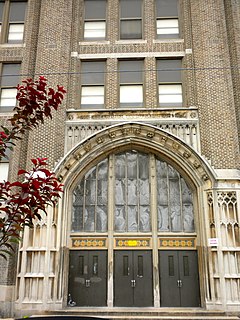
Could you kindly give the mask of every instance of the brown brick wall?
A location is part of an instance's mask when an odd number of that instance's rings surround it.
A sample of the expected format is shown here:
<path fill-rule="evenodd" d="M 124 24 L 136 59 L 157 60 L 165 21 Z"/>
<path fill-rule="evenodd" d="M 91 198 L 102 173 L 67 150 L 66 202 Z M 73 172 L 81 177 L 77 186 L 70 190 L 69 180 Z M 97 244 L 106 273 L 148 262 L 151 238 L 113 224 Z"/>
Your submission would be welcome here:
<path fill-rule="evenodd" d="M 196 89 L 197 105 L 199 109 L 200 119 L 202 153 L 211 160 L 215 168 L 236 168 L 239 164 L 239 148 L 237 136 L 237 129 L 234 102 L 232 78 L 230 67 L 230 62 L 225 20 L 225 15 L 223 1 L 207 0 L 191 1 L 193 48 L 194 61 L 196 81 Z"/>
<path fill-rule="evenodd" d="M 68 74 L 70 66 L 70 49 L 71 39 L 72 17 L 72 1 L 42 0 L 41 5 L 39 31 L 36 58 L 35 72 L 38 74 L 46 75 L 49 81 L 49 86 L 56 87 L 57 84 L 63 85 L 66 89 L 68 84 Z M 64 125 L 66 102 L 66 100 L 61 109 L 56 113 L 55 113 L 52 121 L 46 121 L 46 125 L 41 126 L 30 134 L 30 141 L 35 141 L 28 150 L 28 159 L 39 156 L 48 156 L 51 167 L 62 157 L 64 148 Z"/>
<path fill-rule="evenodd" d="M 227 35 L 229 48 L 231 68 L 233 85 L 234 99 L 236 114 L 238 129 L 238 138 L 240 144 L 240 71 L 239 67 L 240 63 L 240 2 L 236 0 L 232 0 L 230 1 L 224 1 L 227 31 Z"/>

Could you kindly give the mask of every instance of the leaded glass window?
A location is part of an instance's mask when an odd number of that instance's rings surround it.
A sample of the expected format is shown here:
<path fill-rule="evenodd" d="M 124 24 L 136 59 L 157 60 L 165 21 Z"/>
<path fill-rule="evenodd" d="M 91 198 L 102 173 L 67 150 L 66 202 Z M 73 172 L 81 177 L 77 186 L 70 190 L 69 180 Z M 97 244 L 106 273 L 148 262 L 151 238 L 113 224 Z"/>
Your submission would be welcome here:
<path fill-rule="evenodd" d="M 150 207 L 149 190 L 149 158 L 147 154 L 140 154 L 140 153 L 132 151 L 116 155 L 115 160 L 115 231 L 122 232 L 144 232 L 151 231 Z"/>
<path fill-rule="evenodd" d="M 152 221 L 155 220 L 158 232 L 194 232 L 194 222 L 193 195 L 191 190 L 184 179 L 177 170 L 167 163 L 152 155 L 132 150 L 112 155 L 99 163 L 88 171 L 75 188 L 73 194 L 73 209 L 72 232 L 108 232 L 108 219 L 112 220 L 114 231 L 119 233 L 128 232 L 134 233 L 139 232 L 143 233 L 152 231 Z M 109 174 L 109 166 L 111 166 L 113 174 Z"/>
<path fill-rule="evenodd" d="M 95 231 L 100 232 L 107 232 L 107 212 L 108 198 L 107 200 L 108 184 L 107 180 L 108 178 L 108 159 L 105 159 L 96 166 L 91 169 L 84 177 L 77 186 L 74 191 L 73 196 L 73 212 L 72 231 L 82 231 L 91 232 Z"/>

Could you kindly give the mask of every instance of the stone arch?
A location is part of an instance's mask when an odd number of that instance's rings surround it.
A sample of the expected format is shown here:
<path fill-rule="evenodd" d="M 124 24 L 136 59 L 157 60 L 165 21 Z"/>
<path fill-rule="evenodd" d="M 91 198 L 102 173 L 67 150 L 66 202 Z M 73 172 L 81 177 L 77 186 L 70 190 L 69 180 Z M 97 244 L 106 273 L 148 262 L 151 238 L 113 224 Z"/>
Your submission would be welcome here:
<path fill-rule="evenodd" d="M 117 150 L 122 149 L 138 148 L 139 150 L 151 152 L 159 155 L 165 160 L 176 167 L 182 173 L 190 179 L 195 186 L 199 187 L 204 185 L 208 187 L 212 187 L 216 178 L 215 172 L 206 160 L 196 151 L 192 147 L 188 145 L 181 139 L 168 132 L 150 125 L 136 122 L 129 122 L 111 126 L 92 135 L 74 147 L 66 155 L 55 168 L 56 175 L 66 186 L 72 183 L 77 172 L 81 172 L 82 168 L 88 166 L 96 160 Z"/>

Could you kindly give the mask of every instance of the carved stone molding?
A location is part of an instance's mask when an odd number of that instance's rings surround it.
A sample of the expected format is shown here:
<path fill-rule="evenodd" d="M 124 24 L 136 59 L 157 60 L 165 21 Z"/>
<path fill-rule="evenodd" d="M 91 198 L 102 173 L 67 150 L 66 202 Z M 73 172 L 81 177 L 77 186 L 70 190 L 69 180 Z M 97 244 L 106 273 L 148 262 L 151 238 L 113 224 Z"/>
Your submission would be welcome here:
<path fill-rule="evenodd" d="M 60 164 L 57 170 L 62 177 L 66 176 L 67 172 L 71 167 L 75 168 L 82 161 L 87 158 L 96 159 L 100 154 L 108 152 L 109 148 L 118 150 L 121 147 L 126 147 L 129 143 L 133 146 L 139 147 L 144 149 L 149 148 L 149 152 L 158 152 L 170 158 L 180 166 L 182 165 L 188 168 L 198 176 L 198 179 L 205 182 L 210 179 L 210 171 L 212 170 L 205 160 L 188 145 L 174 135 L 150 125 L 143 124 L 136 122 L 127 122 L 122 124 L 111 126 L 91 136 L 82 143 L 79 143 L 67 157 L 61 162 L 64 162 L 64 167 Z M 90 158 L 88 156 L 91 154 Z"/>

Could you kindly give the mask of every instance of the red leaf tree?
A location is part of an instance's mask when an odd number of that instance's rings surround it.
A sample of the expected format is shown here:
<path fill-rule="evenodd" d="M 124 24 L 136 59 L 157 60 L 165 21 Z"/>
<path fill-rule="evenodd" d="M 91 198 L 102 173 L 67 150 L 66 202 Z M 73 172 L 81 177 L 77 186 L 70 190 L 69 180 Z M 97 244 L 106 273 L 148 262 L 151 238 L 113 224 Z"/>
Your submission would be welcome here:
<path fill-rule="evenodd" d="M 19 180 L 14 182 L 5 181 L 0 184 L 0 255 L 5 257 L 13 251 L 13 243 L 19 241 L 21 232 L 25 226 L 32 227 L 34 219 L 41 219 L 41 211 L 46 213 L 46 208 L 50 205 L 54 206 L 62 191 L 62 186 L 52 172 L 46 168 L 47 164 L 47 158 L 38 158 L 36 159 L 31 159 L 33 166 L 30 171 L 22 170 L 18 171 Z M 11 124 L 11 129 L 2 126 L 0 133 L 0 160 L 6 156 L 6 149 L 12 149 L 15 144 L 14 140 L 22 139 L 24 133 L 35 128 L 47 118 L 52 119 L 52 111 L 57 110 L 61 104 L 66 92 L 63 87 L 57 86 L 56 90 L 47 87 L 47 79 L 42 76 L 36 81 L 29 79 L 24 80 L 22 85 L 18 85 L 17 90 L 17 97 L 18 104 L 14 109 L 15 113 L 9 120 Z"/>

